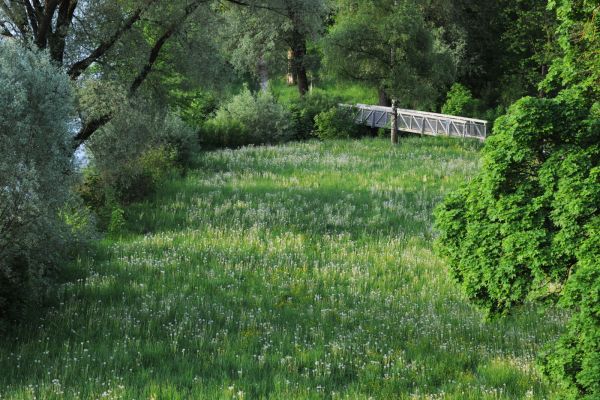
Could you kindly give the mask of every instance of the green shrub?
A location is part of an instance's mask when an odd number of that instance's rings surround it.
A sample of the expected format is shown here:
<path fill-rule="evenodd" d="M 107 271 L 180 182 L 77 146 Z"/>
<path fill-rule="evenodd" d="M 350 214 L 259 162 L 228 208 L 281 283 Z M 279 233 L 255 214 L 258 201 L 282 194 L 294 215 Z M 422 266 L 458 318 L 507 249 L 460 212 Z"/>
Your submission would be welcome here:
<path fill-rule="evenodd" d="M 455 83 L 447 94 L 447 98 L 445 103 L 442 107 L 441 112 L 445 114 L 466 117 L 476 117 L 480 115 L 480 111 L 481 105 L 479 101 L 473 98 L 469 89 L 459 83 Z"/>
<path fill-rule="evenodd" d="M 448 259 L 452 273 L 469 297 L 490 315 L 503 315 L 528 301 L 555 303 L 567 308 L 572 316 L 566 332 L 545 356 L 542 364 L 545 373 L 564 389 L 568 398 L 598 398 L 600 394 L 600 279 L 600 164 L 600 105 L 589 106 L 589 94 L 564 90 L 558 99 L 525 98 L 515 103 L 495 124 L 494 135 L 489 138 L 483 151 L 483 166 L 479 175 L 460 190 L 450 195 L 436 213 L 440 253 Z"/>
<path fill-rule="evenodd" d="M 91 165 L 84 171 L 81 182 L 76 190 L 85 201 L 98 215 L 98 227 L 104 230 L 109 228 L 112 210 L 117 206 L 122 206 L 143 200 L 154 192 L 160 182 L 170 175 L 182 172 L 191 162 L 198 149 L 196 133 L 179 118 L 173 114 L 153 110 L 152 105 L 141 102 L 132 103 L 117 112 L 111 122 L 95 134 L 87 144 L 87 149 L 91 157 Z"/>
<path fill-rule="evenodd" d="M 94 210 L 98 219 L 98 227 L 103 230 L 109 229 L 112 218 L 111 214 L 115 208 L 143 200 L 155 192 L 159 184 L 171 175 L 180 173 L 180 168 L 177 163 L 177 151 L 170 146 L 162 145 L 150 147 L 136 158 L 120 164 L 118 169 L 102 170 L 94 166 L 90 166 L 84 170 L 81 181 L 75 189 L 87 206 Z"/>
<path fill-rule="evenodd" d="M 342 102 L 341 98 L 336 96 L 331 96 L 322 90 L 314 89 L 308 94 L 291 102 L 289 108 L 293 122 L 295 135 L 293 139 L 304 140 L 314 137 L 316 127 L 315 124 L 315 117 L 322 112 L 335 107 Z"/>
<path fill-rule="evenodd" d="M 359 125 L 355 121 L 356 110 L 351 107 L 346 107 L 334 106 L 328 110 L 320 113 L 315 118 L 316 131 L 315 135 L 321 139 L 350 138 L 355 138 L 360 136 L 361 130 Z"/>
<path fill-rule="evenodd" d="M 491 108 L 485 111 L 481 116 L 481 118 L 489 122 L 492 127 L 498 118 L 506 113 L 506 108 L 502 106 L 498 106 L 495 108 Z"/>
<path fill-rule="evenodd" d="M 107 229 L 110 234 L 115 235 L 122 232 L 126 224 L 124 216 L 125 213 L 123 208 L 117 205 L 112 208 L 110 215 L 110 221 Z"/>
<path fill-rule="evenodd" d="M 202 145 L 207 147 L 220 148 L 220 147 L 233 148 L 250 144 L 253 144 L 253 142 L 240 122 L 236 121 L 229 121 L 212 119 L 204 123 L 199 134 Z"/>
<path fill-rule="evenodd" d="M 156 185 L 174 172 L 178 172 L 177 163 L 178 152 L 171 146 L 167 145 L 160 145 L 155 147 L 150 148 L 143 153 L 141 155 L 135 164 L 139 170 L 143 171 L 143 173 L 151 178 L 154 185 Z"/>
<path fill-rule="evenodd" d="M 101 171 L 110 173 L 139 158 L 141 154 L 154 147 L 165 146 L 169 147 L 176 152 L 175 162 L 183 169 L 192 161 L 193 156 L 199 149 L 196 133 L 175 114 L 158 109 L 151 103 L 139 99 L 135 101 L 126 101 L 124 106 L 115 111 L 113 117 L 110 122 L 92 136 L 86 146 L 95 166 Z"/>
<path fill-rule="evenodd" d="M 82 171 L 80 179 L 75 186 L 75 190 L 78 195 L 83 201 L 86 206 L 96 212 L 102 208 L 107 202 L 107 193 L 104 189 L 104 185 L 100 174 L 96 168 L 89 166 Z"/>
<path fill-rule="evenodd" d="M 63 72 L 56 68 L 45 54 L 30 51 L 11 43 L 0 42 L 0 285 L 0 319 L 18 317 L 23 305 L 41 299 L 47 285 L 51 282 L 49 278 L 64 262 L 69 241 L 69 229 L 59 215 L 61 209 L 69 199 L 72 167 L 72 145 L 68 124 L 74 113 L 69 79 Z"/>
<path fill-rule="evenodd" d="M 172 152 L 173 160 L 180 169 L 185 169 L 192 164 L 195 154 L 199 153 L 200 148 L 196 131 L 175 114 L 171 113 L 167 113 L 159 122 L 156 126 L 154 144 L 160 146 L 164 146 Z"/>
<path fill-rule="evenodd" d="M 190 93 L 186 92 L 182 93 L 181 97 L 178 102 L 178 113 L 182 119 L 186 124 L 195 128 L 200 128 L 205 121 L 212 117 L 218 108 L 218 99 L 216 95 L 210 92 L 204 91 L 195 91 Z"/>
<path fill-rule="evenodd" d="M 124 164 L 121 169 L 102 174 L 102 185 L 99 189 L 104 189 L 107 193 L 107 199 L 114 199 L 115 202 L 121 205 L 127 205 L 136 202 L 141 201 L 154 193 L 156 186 L 156 182 L 152 174 L 142 166 L 139 159 Z"/>
<path fill-rule="evenodd" d="M 290 113 L 281 105 L 277 103 L 271 94 L 260 92 L 253 95 L 246 87 L 242 92 L 234 97 L 217 111 L 215 117 L 205 124 L 200 133 L 201 143 L 213 146 L 238 146 L 252 144 L 270 144 L 283 142 L 291 139 L 293 135 Z"/>

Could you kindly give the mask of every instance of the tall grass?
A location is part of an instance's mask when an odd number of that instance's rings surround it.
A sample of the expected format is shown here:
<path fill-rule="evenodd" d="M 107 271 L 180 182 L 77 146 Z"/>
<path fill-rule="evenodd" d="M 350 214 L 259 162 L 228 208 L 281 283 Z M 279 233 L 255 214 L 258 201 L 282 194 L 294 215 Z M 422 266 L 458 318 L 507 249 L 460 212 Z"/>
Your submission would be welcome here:
<path fill-rule="evenodd" d="M 129 399 L 366 399 L 370 398 L 469 399 L 547 398 L 552 393 L 532 367 L 540 346 L 556 336 L 562 321 L 558 316 L 541 318 L 532 308 L 504 321 L 487 322 L 468 304 L 448 276 L 445 264 L 432 253 L 432 210 L 445 193 L 471 177 L 477 167 L 478 145 L 440 138 L 406 139 L 394 149 L 384 140 L 313 142 L 204 153 L 195 171 L 166 185 L 154 200 L 127 209 L 128 230 L 120 239 L 105 240 L 95 254 L 83 254 L 71 271 L 77 278 L 63 285 L 57 301 L 39 320 L 19 326 L 0 342 L 0 399 L 74 399 L 78 398 Z"/>
<path fill-rule="evenodd" d="M 371 88 L 357 84 L 342 82 L 324 81 L 314 85 L 313 90 L 321 91 L 333 97 L 338 97 L 343 101 L 350 104 L 378 104 L 378 95 L 376 90 Z M 270 84 L 271 89 L 278 100 L 284 104 L 288 104 L 299 98 L 299 94 L 297 86 L 292 86 L 288 85 L 282 80 L 272 80 Z"/>

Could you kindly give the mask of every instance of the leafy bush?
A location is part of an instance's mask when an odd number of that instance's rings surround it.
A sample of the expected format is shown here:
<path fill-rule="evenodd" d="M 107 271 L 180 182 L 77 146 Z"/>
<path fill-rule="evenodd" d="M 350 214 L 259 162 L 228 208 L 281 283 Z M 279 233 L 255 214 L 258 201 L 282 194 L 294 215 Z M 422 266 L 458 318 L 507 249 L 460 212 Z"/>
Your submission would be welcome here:
<path fill-rule="evenodd" d="M 467 117 L 475 117 L 479 115 L 479 110 L 481 106 L 480 102 L 472 97 L 470 90 L 464 86 L 458 83 L 455 83 L 447 94 L 447 98 L 445 103 L 442 107 L 441 112 L 444 114 Z"/>
<path fill-rule="evenodd" d="M 110 219 L 107 230 L 111 234 L 117 234 L 120 232 L 122 232 L 126 224 L 124 216 L 125 212 L 120 206 L 114 206 L 111 211 L 110 215 Z"/>
<path fill-rule="evenodd" d="M 180 97 L 177 102 L 178 108 L 178 113 L 186 124 L 195 128 L 201 127 L 203 123 L 214 115 L 218 108 L 218 99 L 216 95 L 210 92 L 204 91 L 194 91 L 190 92 L 182 92 Z"/>
<path fill-rule="evenodd" d="M 111 214 L 115 208 L 141 200 L 154 192 L 159 182 L 169 175 L 179 173 L 190 164 L 194 154 L 198 149 L 196 133 L 174 114 L 154 110 L 151 104 L 138 100 L 118 109 L 112 120 L 92 137 L 87 144 L 87 149 L 91 156 L 92 165 L 84 171 L 83 178 L 77 189 L 83 199 L 97 213 L 99 226 L 104 229 L 108 228 L 111 220 Z"/>
<path fill-rule="evenodd" d="M 241 93 L 235 96 L 226 104 L 219 109 L 214 118 L 205 123 L 200 133 L 201 143 L 212 146 L 223 147 L 221 146 L 231 147 L 254 144 L 280 143 L 291 139 L 293 135 L 290 113 L 284 107 L 277 103 L 271 94 L 260 92 L 254 95 L 246 87 Z"/>
<path fill-rule="evenodd" d="M 600 105 L 589 106 L 589 94 L 567 89 L 556 99 L 524 98 L 513 105 L 505 116 L 499 118 L 483 152 L 483 169 L 474 180 L 449 196 L 437 211 L 440 251 L 449 261 L 452 273 L 470 298 L 490 315 L 503 315 L 527 301 L 557 303 L 570 310 L 571 318 L 566 332 L 544 358 L 543 370 L 564 389 L 568 398 L 599 398 L 600 390 L 600 244 L 598 235 L 600 228 Z"/>
<path fill-rule="evenodd" d="M 356 110 L 351 107 L 346 107 L 334 106 L 328 110 L 320 113 L 315 118 L 316 130 L 315 135 L 321 139 L 350 138 L 355 138 L 360 136 L 361 130 L 359 125 L 355 121 Z"/>
<path fill-rule="evenodd" d="M 156 127 L 154 143 L 169 149 L 173 152 L 172 157 L 178 167 L 184 169 L 188 167 L 192 164 L 194 156 L 200 149 L 198 141 L 197 132 L 175 114 L 168 113 L 159 120 Z"/>
<path fill-rule="evenodd" d="M 481 118 L 489 122 L 492 127 L 498 118 L 506 113 L 506 108 L 502 106 L 498 106 L 495 108 L 491 108 L 487 110 L 480 115 Z"/>
<path fill-rule="evenodd" d="M 322 112 L 335 107 L 342 102 L 341 98 L 336 96 L 331 96 L 319 89 L 314 89 L 308 94 L 292 102 L 289 107 L 294 127 L 295 139 L 305 140 L 313 136 L 316 128 L 315 123 L 315 117 Z"/>
<path fill-rule="evenodd" d="M 201 129 L 199 134 L 201 142 L 203 146 L 219 148 L 224 147 L 229 148 L 233 148 L 250 144 L 253 144 L 248 135 L 245 129 L 241 123 L 237 121 L 230 121 L 211 119 L 204 124 Z"/>
<path fill-rule="evenodd" d="M 87 103 L 93 103 L 93 107 L 83 106 L 86 114 L 102 114 L 97 108 L 104 109 L 114 115 L 111 121 L 100 130 L 92 136 L 91 140 L 87 142 L 86 146 L 96 166 L 100 171 L 111 172 L 121 169 L 123 165 L 139 158 L 141 154 L 153 147 L 162 146 L 168 146 L 176 152 L 176 162 L 182 168 L 186 167 L 191 161 L 193 154 L 198 151 L 198 144 L 196 133 L 175 114 L 156 108 L 154 104 L 143 99 L 131 100 L 123 99 L 123 103 L 116 109 L 114 105 L 98 106 L 103 100 L 97 88 L 92 94 L 86 93 L 80 96 Z M 119 89 L 113 88 L 111 83 L 103 83 L 108 86 L 111 93 L 118 97 Z"/>
<path fill-rule="evenodd" d="M 136 158 L 119 163 L 119 168 L 109 169 L 100 169 L 95 166 L 90 166 L 84 170 L 81 182 L 77 185 L 76 190 L 87 206 L 94 210 L 98 218 L 98 228 L 107 229 L 111 223 L 113 211 L 125 205 L 140 201 L 154 193 L 159 184 L 172 174 L 177 174 L 180 170 L 177 164 L 177 151 L 170 146 L 162 145 L 150 147 Z"/>
<path fill-rule="evenodd" d="M 69 197 L 72 147 L 68 124 L 74 113 L 72 106 L 72 95 L 68 77 L 53 65 L 45 54 L 30 51 L 13 44 L 0 42 L 0 155 L 0 261 L 0 319 L 16 317 L 26 303 L 40 298 L 52 272 L 63 263 L 69 230 L 58 214 Z"/>
<path fill-rule="evenodd" d="M 172 159 L 169 160 L 173 153 L 166 153 L 164 148 L 150 148 L 136 159 L 131 160 L 123 165 L 120 170 L 106 171 L 101 175 L 103 179 L 102 185 L 107 193 L 108 204 L 112 206 L 113 202 L 123 205 L 125 205 L 140 201 L 152 194 L 156 190 L 158 181 L 157 176 L 163 177 L 168 174 L 176 171 L 175 165 Z M 151 164 L 156 161 L 156 165 Z"/>

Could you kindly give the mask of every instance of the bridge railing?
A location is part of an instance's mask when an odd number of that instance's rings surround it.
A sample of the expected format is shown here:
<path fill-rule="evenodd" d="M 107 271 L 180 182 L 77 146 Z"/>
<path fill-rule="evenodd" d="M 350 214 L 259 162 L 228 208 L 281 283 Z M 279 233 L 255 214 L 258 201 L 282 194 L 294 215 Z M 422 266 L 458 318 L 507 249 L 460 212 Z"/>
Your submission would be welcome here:
<path fill-rule="evenodd" d="M 402 109 L 397 109 L 398 123 L 398 129 L 401 131 L 437 136 L 465 137 L 476 138 L 484 141 L 487 136 L 488 132 L 488 122 L 484 120 L 434 113 Z M 390 107 L 375 106 L 360 104 L 353 106 L 357 111 L 356 120 L 357 123 L 367 125 L 372 127 L 389 128 L 391 124 L 392 108 Z"/>

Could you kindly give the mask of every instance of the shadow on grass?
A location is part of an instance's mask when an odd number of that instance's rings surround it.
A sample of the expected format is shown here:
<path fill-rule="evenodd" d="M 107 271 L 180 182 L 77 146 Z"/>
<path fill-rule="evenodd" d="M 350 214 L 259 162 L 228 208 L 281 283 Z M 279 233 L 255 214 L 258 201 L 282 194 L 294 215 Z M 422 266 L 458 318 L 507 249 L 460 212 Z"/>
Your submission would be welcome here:
<path fill-rule="evenodd" d="M 454 289 L 429 253 L 431 210 L 441 194 L 436 187 L 378 194 L 343 181 L 327 182 L 315 187 L 287 187 L 266 179 L 238 183 L 200 184 L 193 177 L 167 184 L 152 202 L 132 206 L 128 211 L 129 233 L 119 240 L 103 242 L 96 253 L 84 254 L 73 268 L 72 280 L 64 284 L 58 302 L 35 321 L 22 324 L 0 341 L 0 397 L 28 398 L 29 389 L 40 398 L 97 398 L 110 389 L 116 398 L 231 398 L 241 389 L 247 398 L 322 398 L 345 392 L 352 396 L 396 397 L 413 393 L 477 393 L 487 396 L 486 388 L 503 388 L 502 397 L 523 398 L 532 387 L 540 398 L 548 391 L 532 372 L 526 371 L 530 356 L 556 327 L 543 327 L 530 315 L 484 324 L 479 316 Z M 190 229 L 202 234 L 208 225 L 222 232 L 224 237 L 196 243 Z M 277 245 L 277 239 L 286 234 L 306 237 L 300 246 Z M 237 246 L 253 228 L 257 235 L 248 246 Z M 277 177 L 291 173 L 288 165 L 273 174 Z M 381 263 L 375 266 L 357 265 L 365 259 Z M 352 263 L 336 252 L 357 258 Z M 334 243 L 327 253 L 322 252 L 323 245 Z M 227 172 L 221 164 L 211 172 Z M 389 260 L 378 252 L 390 252 Z M 318 260 L 319 268 L 307 263 Z M 390 242 L 389 248 L 374 249 Z"/>

